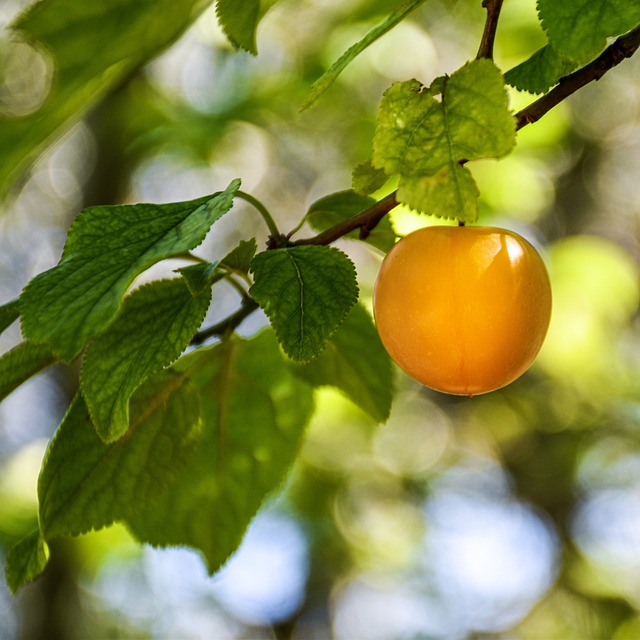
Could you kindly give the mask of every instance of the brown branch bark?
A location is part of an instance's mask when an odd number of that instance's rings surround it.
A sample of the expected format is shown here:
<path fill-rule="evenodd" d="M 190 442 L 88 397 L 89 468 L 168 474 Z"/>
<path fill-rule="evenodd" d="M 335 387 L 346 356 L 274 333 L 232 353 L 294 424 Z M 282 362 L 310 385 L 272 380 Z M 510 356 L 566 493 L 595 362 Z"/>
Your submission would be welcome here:
<path fill-rule="evenodd" d="M 631 57 L 640 47 L 640 25 L 626 34 L 618 38 L 608 47 L 592 62 L 561 79 L 557 85 L 546 94 L 520 111 L 516 115 L 518 130 L 527 125 L 536 122 L 549 111 L 579 89 L 593 81 L 599 80 L 607 71 L 621 63 L 625 59 Z"/>
<path fill-rule="evenodd" d="M 360 229 L 361 239 L 364 239 L 386 214 L 399 204 L 396 199 L 396 191 L 390 194 L 370 207 L 323 232 L 315 236 L 291 242 L 289 246 L 308 245 L 327 245 L 344 236 L 354 230 Z"/>
<path fill-rule="evenodd" d="M 479 59 L 484 58 L 493 59 L 493 50 L 496 33 L 503 0 L 484 0 L 482 5 L 487 11 L 487 15 L 483 32 L 478 52 L 476 58 Z"/>

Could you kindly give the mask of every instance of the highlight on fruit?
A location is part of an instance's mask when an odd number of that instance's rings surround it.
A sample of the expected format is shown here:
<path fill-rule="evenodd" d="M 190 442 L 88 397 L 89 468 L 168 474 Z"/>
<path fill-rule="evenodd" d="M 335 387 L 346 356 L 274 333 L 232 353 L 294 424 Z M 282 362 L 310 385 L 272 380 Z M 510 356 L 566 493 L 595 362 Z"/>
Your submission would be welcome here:
<path fill-rule="evenodd" d="M 430 388 L 449 394 L 472 396 L 500 389 L 520 377 L 532 364 L 544 341 L 551 317 L 552 295 L 549 277 L 541 256 L 531 244 L 515 232 L 499 228 L 476 226 L 433 226 L 419 229 L 402 238 L 384 258 L 375 284 L 373 302 L 375 322 L 382 342 L 392 359 L 411 377 Z"/>

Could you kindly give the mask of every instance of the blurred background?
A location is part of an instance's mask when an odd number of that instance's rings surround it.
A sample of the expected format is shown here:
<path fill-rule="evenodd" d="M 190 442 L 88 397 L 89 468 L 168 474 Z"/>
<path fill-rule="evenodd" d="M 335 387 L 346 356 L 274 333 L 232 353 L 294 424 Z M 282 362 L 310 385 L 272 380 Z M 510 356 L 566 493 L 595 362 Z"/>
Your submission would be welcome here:
<path fill-rule="evenodd" d="M 504 160 L 471 163 L 482 193 L 480 222 L 513 228 L 535 242 L 546 259 L 554 286 L 554 317 L 545 347 L 531 371 L 504 390 L 471 400 L 432 393 L 396 371 L 396 401 L 388 423 L 375 424 L 337 392 L 321 389 L 303 450 L 286 484 L 260 511 L 237 554 L 215 578 L 208 578 L 198 554 L 185 550 L 156 550 L 137 545 L 122 527 L 54 543 L 46 574 L 14 596 L 0 582 L 0 640 L 113 638 L 357 640 L 390 639 L 629 640 L 640 637 L 640 344 L 638 260 L 640 256 L 640 55 L 636 55 L 519 133 L 516 152 Z M 292 229 L 315 199 L 350 186 L 351 168 L 369 157 L 377 104 L 389 83 L 414 77 L 426 84 L 475 56 L 485 16 L 480 0 L 430 0 L 358 58 L 310 111 L 298 112 L 312 83 L 340 54 L 397 6 L 397 0 L 278 0 L 259 25 L 257 57 L 232 51 L 217 25 L 214 12 L 209 9 L 178 42 L 117 89 L 45 152 L 4 207 L 0 220 L 0 303 L 15 298 L 30 278 L 58 262 L 68 226 L 81 208 L 96 204 L 181 201 L 219 190 L 236 177 L 271 209 L 282 231 Z M 77 368 L 57 366 L 35 377 L 0 404 L 0 556 L 35 525 L 37 477 L 43 453 L 77 384 Z M 14 48 L 6 52 L 0 79 L 0 113 L 30 113 L 46 95 L 46 67 Z M 543 44 L 532 0 L 506 0 L 497 42 L 496 63 L 505 71 Z M 198 252 L 209 257 L 253 234 L 262 248 L 268 232 L 251 208 L 239 202 Z M 340 241 L 358 267 L 362 299 L 368 304 L 381 255 L 357 242 Z M 392 221 L 402 233 L 434 221 L 397 208 Z M 210 320 L 224 316 L 238 303 L 231 288 L 210 313 Z M 2 0 L 0 26 L 4 28 L 26 2 Z M 0 337 L 1 353 L 20 341 L 19 327 L 13 326 Z M 239 330 L 248 336 L 265 323 L 256 313 Z M 534 99 L 514 92 L 511 98 L 515 111 Z"/>

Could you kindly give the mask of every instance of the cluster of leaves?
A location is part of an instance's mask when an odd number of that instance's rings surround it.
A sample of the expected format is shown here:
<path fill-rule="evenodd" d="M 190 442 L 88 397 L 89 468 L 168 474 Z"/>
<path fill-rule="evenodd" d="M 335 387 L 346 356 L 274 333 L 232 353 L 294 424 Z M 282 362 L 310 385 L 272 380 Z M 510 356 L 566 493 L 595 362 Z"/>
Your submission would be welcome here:
<path fill-rule="evenodd" d="M 60 264 L 31 280 L 17 302 L 2 307 L 6 326 L 19 313 L 25 341 L 0 358 L 0 384 L 4 395 L 41 368 L 57 360 L 69 362 L 83 352 L 80 388 L 48 450 L 39 481 L 39 530 L 13 549 L 6 574 L 13 590 L 42 570 L 46 561 L 46 541 L 61 535 L 74 535 L 124 521 L 139 540 L 157 545 L 189 545 L 201 550 L 212 573 L 239 544 L 243 532 L 266 495 L 279 485 L 293 461 L 312 410 L 314 385 L 335 385 L 377 420 L 385 420 L 391 405 L 391 369 L 368 312 L 356 303 L 358 291 L 354 266 L 344 252 L 325 246 L 298 246 L 256 253 L 256 239 L 245 240 L 220 260 L 198 263 L 179 269 L 179 277 L 153 281 L 126 294 L 136 276 L 160 261 L 185 254 L 200 244 L 212 225 L 231 208 L 240 184 L 236 179 L 222 192 L 193 201 L 163 205 L 145 204 L 87 208 L 71 226 Z M 224 339 L 181 355 L 193 340 L 211 303 L 213 286 L 223 279 L 248 279 L 254 274 L 244 304 L 256 299 L 266 312 L 273 327 L 250 339 L 240 339 L 222 326 L 217 333 Z"/>
<path fill-rule="evenodd" d="M 156 545 L 188 545 L 201 551 L 211 572 L 216 571 L 238 545 L 247 526 L 267 494 L 279 486 L 294 459 L 313 408 L 313 387 L 333 384 L 379 422 L 388 416 L 392 399 L 391 368 L 368 312 L 359 304 L 355 269 L 347 254 L 320 241 L 294 241 L 274 233 L 268 249 L 258 253 L 256 239 L 247 238 L 226 255 L 211 261 L 199 258 L 170 279 L 155 281 L 130 292 L 134 279 L 160 261 L 186 255 L 201 244 L 215 222 L 232 208 L 241 182 L 235 179 L 224 191 L 192 201 L 162 205 L 144 204 L 86 208 L 71 226 L 60 264 L 31 280 L 18 300 L 0 307 L 0 330 L 19 318 L 25 341 L 0 358 L 0 397 L 4 397 L 33 374 L 56 361 L 69 362 L 82 355 L 80 387 L 50 445 L 39 480 L 39 528 L 12 549 L 7 566 L 7 580 L 13 591 L 40 573 L 47 562 L 47 540 L 124 522 L 139 540 Z M 479 193 L 466 163 L 481 158 L 501 158 L 513 149 L 518 125 L 509 108 L 504 76 L 491 59 L 477 59 L 426 87 L 417 80 L 396 83 L 386 90 L 379 109 L 371 159 L 354 170 L 353 189 L 325 197 L 312 206 L 304 220 L 321 234 L 339 226 L 341 236 L 365 227 L 369 243 L 386 252 L 397 237 L 386 219 L 375 227 L 342 226 L 356 214 L 377 207 L 376 192 L 397 182 L 396 199 L 419 211 L 472 223 L 477 217 Z M 64 0 L 43 0 L 20 18 L 14 27 L 25 39 L 47 49 L 55 64 L 57 80 L 40 111 L 20 119 L 0 118 L 0 138 L 12 141 L 0 180 L 6 183 L 61 127 L 179 35 L 210 2 L 157 3 L 101 0 L 86 6 Z M 563 74 L 597 55 L 608 37 L 623 34 L 640 23 L 640 14 L 635 0 L 597 1 L 597 17 L 540 0 L 540 17 L 550 39 L 545 53 L 537 54 L 506 77 L 511 83 L 532 90 L 546 90 Z M 256 29 L 265 7 L 257 0 L 217 1 L 217 15 L 232 43 L 255 54 Z M 306 107 L 310 106 L 358 53 L 408 15 L 423 0 L 407 0 L 350 50 L 315 84 Z M 242 293 L 239 311 L 209 330 L 200 330 L 220 280 L 231 281 Z M 99 20 L 104 40 L 85 42 L 81 60 L 68 54 L 69 30 L 53 16 L 63 6 L 79 35 L 88 22 Z M 248 340 L 233 334 L 237 324 L 260 305 L 272 325 Z M 148 16 L 165 12 L 158 28 L 150 30 Z M 207 337 L 217 338 L 212 344 L 191 349 Z"/>

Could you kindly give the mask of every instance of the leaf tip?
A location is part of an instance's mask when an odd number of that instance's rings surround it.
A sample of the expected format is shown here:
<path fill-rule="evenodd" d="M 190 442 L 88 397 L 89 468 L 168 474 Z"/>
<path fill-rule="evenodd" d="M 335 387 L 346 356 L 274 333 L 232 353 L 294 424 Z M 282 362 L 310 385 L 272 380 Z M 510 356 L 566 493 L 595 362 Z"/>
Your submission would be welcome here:
<path fill-rule="evenodd" d="M 10 549 L 7 559 L 5 574 L 7 585 L 14 596 L 21 587 L 34 580 L 44 571 L 50 555 L 48 546 L 42 537 L 41 532 L 37 529 L 18 542 Z"/>

